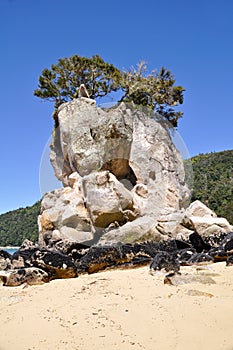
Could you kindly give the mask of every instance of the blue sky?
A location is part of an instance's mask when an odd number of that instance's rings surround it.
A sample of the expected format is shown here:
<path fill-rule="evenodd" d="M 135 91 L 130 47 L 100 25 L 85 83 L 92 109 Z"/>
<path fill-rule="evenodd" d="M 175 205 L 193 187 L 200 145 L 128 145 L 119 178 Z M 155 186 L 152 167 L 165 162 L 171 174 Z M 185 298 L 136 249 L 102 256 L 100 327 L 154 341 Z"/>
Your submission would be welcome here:
<path fill-rule="evenodd" d="M 143 59 L 147 61 L 149 68 L 158 68 L 164 66 L 172 71 L 176 79 L 176 83 L 186 87 L 185 102 L 181 108 L 185 115 L 179 125 L 178 130 L 186 145 L 191 156 L 201 153 L 233 149 L 232 127 L 233 122 L 232 97 L 233 93 L 233 0 L 169 0 L 119 1 L 37 0 L 0 0 L 0 43 L 1 47 L 0 64 L 1 79 L 0 84 L 0 107 L 1 129 L 0 146 L 1 154 L 0 189 L 0 213 L 32 204 L 41 197 L 39 183 L 39 172 L 42 153 L 51 133 L 53 125 L 52 118 L 53 104 L 44 102 L 33 96 L 33 90 L 37 88 L 38 78 L 42 70 L 61 58 L 77 54 L 84 56 L 100 55 L 107 61 L 120 68 L 128 68 Z"/>

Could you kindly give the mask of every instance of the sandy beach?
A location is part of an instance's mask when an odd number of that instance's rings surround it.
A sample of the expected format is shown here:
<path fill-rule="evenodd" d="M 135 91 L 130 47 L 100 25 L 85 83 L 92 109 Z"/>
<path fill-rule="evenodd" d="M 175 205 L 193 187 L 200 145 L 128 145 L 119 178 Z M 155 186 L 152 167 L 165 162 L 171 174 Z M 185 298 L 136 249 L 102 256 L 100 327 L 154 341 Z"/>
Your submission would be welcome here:
<path fill-rule="evenodd" d="M 4 287 L 0 284 L 0 350 L 56 350 L 62 349 L 70 350 L 112 349 L 123 350 L 132 349 L 136 350 L 175 349 L 179 350 L 214 349 L 233 350 L 233 337 L 232 333 L 233 315 L 233 267 L 226 267 L 224 262 L 200 267 L 181 267 L 182 276 L 176 285 L 164 284 L 164 277 L 163 273 L 150 274 L 148 267 L 122 270 L 111 270 L 91 275 L 84 275 L 74 279 L 64 280 L 57 280 L 38 286 Z"/>

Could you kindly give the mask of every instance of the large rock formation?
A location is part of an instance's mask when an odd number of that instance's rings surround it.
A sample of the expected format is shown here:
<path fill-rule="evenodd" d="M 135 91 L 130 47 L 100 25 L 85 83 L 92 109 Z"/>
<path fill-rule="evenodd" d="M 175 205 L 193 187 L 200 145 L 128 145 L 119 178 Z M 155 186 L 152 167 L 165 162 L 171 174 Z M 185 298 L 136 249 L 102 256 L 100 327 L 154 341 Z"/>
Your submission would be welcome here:
<path fill-rule="evenodd" d="M 0 249 L 0 281 L 7 286 L 16 286 L 22 284 L 40 284 L 56 278 L 71 278 L 83 273 L 93 273 L 106 268 L 149 264 L 152 275 L 158 270 L 165 270 L 168 274 L 165 278 L 164 283 L 174 284 L 178 283 L 180 265 L 226 261 L 227 266 L 233 266 L 233 227 L 223 218 L 218 218 L 216 214 L 198 200 L 187 207 L 189 195 L 185 182 L 185 176 L 182 158 L 172 142 L 169 132 L 159 123 L 154 120 L 141 109 L 137 109 L 130 105 L 122 104 L 110 109 L 97 108 L 95 102 L 88 98 L 82 97 L 71 102 L 61 105 L 56 116 L 56 122 L 51 149 L 51 161 L 56 175 L 63 183 L 64 187 L 45 194 L 41 207 L 41 214 L 38 219 L 39 227 L 39 241 L 36 245 L 29 241 L 25 241 L 17 252 L 12 256 Z"/>
<path fill-rule="evenodd" d="M 56 190 L 46 194 L 42 202 L 42 213 L 39 218 L 40 236 L 40 242 L 47 245 L 61 239 L 66 239 L 81 242 L 100 243 L 126 242 L 130 243 L 150 239 L 160 240 L 161 232 L 156 228 L 157 220 L 165 211 L 178 211 L 187 205 L 189 192 L 185 184 L 185 176 L 182 157 L 173 144 L 169 133 L 160 123 L 156 121 L 143 110 L 124 103 L 109 109 L 103 109 L 96 106 L 95 101 L 82 97 L 61 105 L 57 114 L 58 127 L 54 130 L 51 148 L 51 161 L 57 178 L 63 182 L 64 188 Z"/>

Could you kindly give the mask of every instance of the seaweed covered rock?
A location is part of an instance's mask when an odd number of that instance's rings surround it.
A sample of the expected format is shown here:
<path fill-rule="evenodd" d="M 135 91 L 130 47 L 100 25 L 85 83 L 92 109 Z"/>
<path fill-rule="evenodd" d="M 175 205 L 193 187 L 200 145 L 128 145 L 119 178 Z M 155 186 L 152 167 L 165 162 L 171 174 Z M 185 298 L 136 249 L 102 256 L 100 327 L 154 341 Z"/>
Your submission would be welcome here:
<path fill-rule="evenodd" d="M 91 247 L 87 254 L 83 256 L 77 264 L 77 269 L 78 273 L 88 273 L 90 274 L 111 267 L 127 266 L 142 265 L 147 264 L 152 258 L 147 250 L 144 249 L 144 246 L 140 246 L 140 244 L 134 245 L 126 245 L 115 246 L 117 245 L 107 246 L 101 246 Z"/>
<path fill-rule="evenodd" d="M 153 271 L 160 270 L 166 270 L 164 271 L 171 273 L 169 272 L 177 273 L 180 269 L 180 265 L 178 260 L 175 254 L 172 254 L 165 251 L 160 251 L 162 252 L 158 252 L 153 259 L 152 263 L 150 265 L 150 270 L 155 270 Z"/>
<path fill-rule="evenodd" d="M 4 271 L 0 271 L 0 278 L 3 283 L 4 286 L 18 286 L 22 284 L 26 283 L 29 285 L 36 285 L 44 283 L 49 281 L 49 277 L 47 273 L 44 270 L 33 267 L 30 267 L 26 268 L 22 268 Z"/>
<path fill-rule="evenodd" d="M 231 256 L 228 256 L 226 262 L 226 266 L 233 266 L 233 255 L 229 255 Z"/>
<path fill-rule="evenodd" d="M 128 244 L 99 245 L 90 247 L 84 244 L 75 242 L 63 241 L 56 242 L 50 249 L 37 246 L 22 246 L 12 257 L 12 262 L 9 254 L 0 250 L 0 257 L 9 263 L 0 270 L 0 276 L 4 285 L 19 285 L 23 283 L 33 284 L 37 284 L 59 278 L 70 278 L 86 273 L 91 274 L 108 268 L 131 267 L 146 265 L 150 265 L 150 271 L 164 271 L 170 275 L 167 278 L 167 283 L 171 283 L 171 277 L 180 272 L 180 265 L 186 265 L 207 264 L 225 260 L 227 266 L 233 266 L 232 233 L 225 235 L 218 247 L 212 246 L 204 241 L 198 233 L 191 235 L 190 242 L 174 239 L 159 241 L 148 241 L 140 243 Z"/>
<path fill-rule="evenodd" d="M 11 256 L 8 252 L 1 249 L 0 250 L 0 270 L 5 270 L 10 268 L 11 264 Z"/>
<path fill-rule="evenodd" d="M 221 242 L 219 248 L 226 252 L 226 253 L 233 254 L 233 232 L 230 232 Z"/>
<path fill-rule="evenodd" d="M 192 255 L 187 262 L 187 264 L 192 264 L 205 263 L 209 262 L 207 263 L 213 262 L 213 257 L 207 253 L 201 252 L 203 253 L 196 253 L 192 254 Z"/>
<path fill-rule="evenodd" d="M 11 261 L 11 267 L 14 268 L 32 267 L 33 266 L 32 262 L 32 258 L 33 254 L 40 248 L 34 246 L 34 247 L 22 249 L 20 249 L 13 253 Z"/>
<path fill-rule="evenodd" d="M 32 258 L 32 262 L 33 266 L 40 268 L 47 272 L 50 278 L 50 279 L 65 278 L 69 278 L 76 277 L 77 275 L 76 266 L 72 258 L 72 257 L 66 255 L 59 252 L 46 250 L 42 249 L 43 250 L 38 250 L 33 254 Z"/>

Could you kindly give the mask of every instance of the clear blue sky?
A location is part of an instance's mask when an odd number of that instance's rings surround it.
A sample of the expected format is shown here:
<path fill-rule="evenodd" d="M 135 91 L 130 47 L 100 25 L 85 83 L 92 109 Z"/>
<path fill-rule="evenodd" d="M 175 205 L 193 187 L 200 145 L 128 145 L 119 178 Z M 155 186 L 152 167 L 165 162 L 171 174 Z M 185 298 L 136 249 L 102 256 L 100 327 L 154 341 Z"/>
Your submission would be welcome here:
<path fill-rule="evenodd" d="M 1 155 L 0 188 L 0 213 L 32 204 L 40 198 L 39 177 L 39 170 L 42 153 L 50 135 L 53 124 L 51 116 L 53 105 L 48 102 L 42 102 L 32 94 L 37 85 L 38 78 L 43 68 L 48 67 L 59 58 L 78 54 L 84 56 L 99 54 L 106 60 L 121 68 L 128 68 L 145 58 L 150 68 L 165 66 L 173 72 L 177 82 L 186 88 L 183 119 L 180 123 L 178 130 L 184 141 L 191 156 L 201 153 L 233 149 L 232 129 L 233 125 L 233 112 L 232 108 L 233 84 L 233 0 L 145 0 L 141 1 L 121 0 L 116 1 L 38 0 L 0 0 L 0 42 L 1 48 L 0 63 L 0 107 L 1 129 L 0 143 Z"/>

